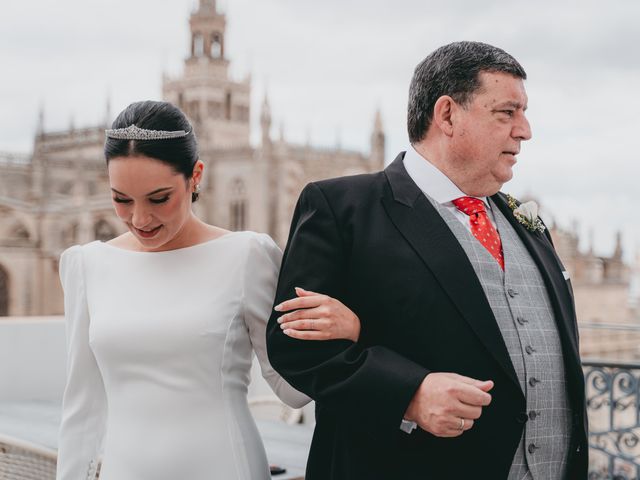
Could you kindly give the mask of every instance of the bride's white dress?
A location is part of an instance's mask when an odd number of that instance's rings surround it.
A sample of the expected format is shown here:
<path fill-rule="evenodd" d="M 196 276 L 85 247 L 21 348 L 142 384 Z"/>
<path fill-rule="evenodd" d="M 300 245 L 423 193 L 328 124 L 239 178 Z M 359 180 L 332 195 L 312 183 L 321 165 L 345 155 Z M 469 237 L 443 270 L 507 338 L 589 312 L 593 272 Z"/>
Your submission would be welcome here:
<path fill-rule="evenodd" d="M 287 384 L 270 366 L 266 354 L 265 327 L 271 310 L 282 252 L 268 236 L 251 232 L 235 232 L 205 243 L 172 251 L 148 253 L 128 251 L 100 242 L 69 248 L 62 256 L 59 268 L 64 289 L 68 347 L 67 380 L 62 413 L 57 480 L 81 480 L 94 478 L 97 459 L 103 450 L 101 480 L 206 480 L 219 479 L 258 480 L 270 478 L 264 448 L 248 407 L 246 395 L 253 350 L 256 354 L 266 380 L 284 402 L 299 408 L 310 400 Z"/>

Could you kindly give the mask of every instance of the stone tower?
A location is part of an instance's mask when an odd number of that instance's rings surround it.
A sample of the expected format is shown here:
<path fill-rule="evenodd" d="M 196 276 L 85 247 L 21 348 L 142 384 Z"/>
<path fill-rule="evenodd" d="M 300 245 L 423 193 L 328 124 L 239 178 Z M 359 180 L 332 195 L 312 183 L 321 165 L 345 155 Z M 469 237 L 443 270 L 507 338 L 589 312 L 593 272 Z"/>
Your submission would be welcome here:
<path fill-rule="evenodd" d="M 185 61 L 183 77 L 177 78 L 164 77 L 163 82 L 163 99 L 176 105 L 186 113 L 194 126 L 201 149 L 223 149 L 249 146 L 250 138 L 250 82 L 248 78 L 240 83 L 229 78 L 229 61 L 225 54 L 226 16 L 217 11 L 215 0 L 200 0 L 198 8 L 191 14 L 190 21 L 191 46 L 189 54 Z"/>

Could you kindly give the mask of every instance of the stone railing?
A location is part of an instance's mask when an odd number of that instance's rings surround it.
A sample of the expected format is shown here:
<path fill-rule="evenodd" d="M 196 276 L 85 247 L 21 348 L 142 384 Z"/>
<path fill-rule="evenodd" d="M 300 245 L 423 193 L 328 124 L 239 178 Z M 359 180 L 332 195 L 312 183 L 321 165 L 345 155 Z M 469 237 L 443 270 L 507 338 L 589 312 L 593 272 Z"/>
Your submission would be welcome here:
<path fill-rule="evenodd" d="M 16 153 L 6 152 L 0 152 L 0 165 L 28 165 L 30 161 L 31 156 L 27 154 Z"/>

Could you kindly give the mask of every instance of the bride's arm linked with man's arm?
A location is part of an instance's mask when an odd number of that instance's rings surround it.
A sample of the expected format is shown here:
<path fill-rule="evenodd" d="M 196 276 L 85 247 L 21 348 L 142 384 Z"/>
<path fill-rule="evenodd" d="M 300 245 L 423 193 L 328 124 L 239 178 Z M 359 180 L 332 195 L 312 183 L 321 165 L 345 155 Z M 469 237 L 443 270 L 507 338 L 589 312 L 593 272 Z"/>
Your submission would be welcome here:
<path fill-rule="evenodd" d="M 312 400 L 308 396 L 298 391 L 283 379 L 272 367 L 267 355 L 265 329 L 273 306 L 282 254 L 281 250 L 269 236 L 259 233 L 252 244 L 246 260 L 243 306 L 244 319 L 250 335 L 252 345 L 260 365 L 262 375 L 277 396 L 285 403 L 294 408 L 301 408 Z M 292 311 L 283 316 L 289 337 L 302 339 L 313 340 L 348 339 L 355 342 L 359 338 L 360 324 L 358 317 L 342 303 L 326 295 L 307 291 L 300 288 L 297 292 L 299 296 L 285 303 L 283 311 Z"/>

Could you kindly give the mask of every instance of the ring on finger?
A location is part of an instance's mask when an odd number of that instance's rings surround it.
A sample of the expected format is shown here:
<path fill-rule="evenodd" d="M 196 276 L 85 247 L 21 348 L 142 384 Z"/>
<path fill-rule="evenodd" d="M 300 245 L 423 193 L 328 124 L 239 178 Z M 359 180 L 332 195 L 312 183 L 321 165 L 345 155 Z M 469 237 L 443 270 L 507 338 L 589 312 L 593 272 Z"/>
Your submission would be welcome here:
<path fill-rule="evenodd" d="M 459 430 L 462 431 L 463 431 L 465 426 L 465 422 L 464 418 L 460 418 L 460 423 Z"/>

